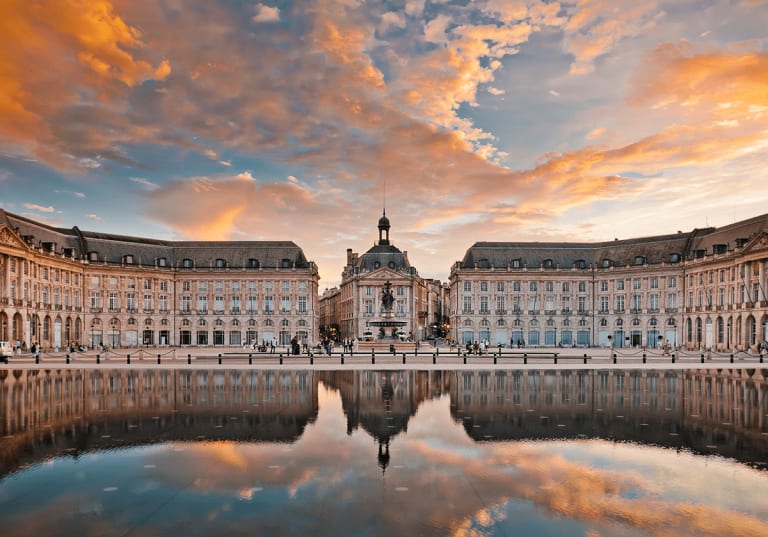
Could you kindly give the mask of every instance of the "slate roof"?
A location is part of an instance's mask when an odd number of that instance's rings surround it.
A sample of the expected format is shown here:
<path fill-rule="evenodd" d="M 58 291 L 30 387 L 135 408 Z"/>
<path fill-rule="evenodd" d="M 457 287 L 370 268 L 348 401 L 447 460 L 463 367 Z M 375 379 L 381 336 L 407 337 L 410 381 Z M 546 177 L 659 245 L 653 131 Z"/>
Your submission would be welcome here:
<path fill-rule="evenodd" d="M 395 270 L 403 270 L 411 267 L 406 254 L 393 245 L 389 244 L 377 244 L 358 257 L 356 266 L 359 267 L 361 272 L 366 271 L 370 272 L 379 268 L 389 268 Z"/>
<path fill-rule="evenodd" d="M 307 269 L 310 265 L 301 248 L 291 241 L 168 241 L 79 230 L 78 228 L 56 228 L 0 209 L 0 225 L 5 224 L 14 229 L 35 247 L 50 245 L 56 253 L 60 253 L 66 248 L 71 248 L 75 259 L 89 259 L 89 253 L 96 252 L 99 262 L 122 263 L 125 255 L 133 255 L 133 265 L 153 266 L 158 259 L 164 258 L 168 267 L 181 266 L 184 259 L 190 259 L 196 268 L 216 267 L 216 259 L 223 259 L 229 268 L 250 267 L 249 260 L 256 259 L 261 268 L 281 267 L 286 259 L 294 268 Z"/>
<path fill-rule="evenodd" d="M 614 266 L 645 264 L 649 265 L 674 262 L 673 255 L 677 254 L 683 260 L 732 251 L 743 246 L 750 240 L 768 231 L 768 214 L 718 228 L 695 229 L 690 232 L 592 243 L 518 242 L 477 242 L 467 250 L 464 257 L 459 263 L 459 268 L 506 268 L 516 260 L 520 261 L 521 267 L 541 268 L 547 260 L 552 262 L 552 268 L 570 269 L 584 262 L 585 268 L 602 266 L 606 259 Z"/>

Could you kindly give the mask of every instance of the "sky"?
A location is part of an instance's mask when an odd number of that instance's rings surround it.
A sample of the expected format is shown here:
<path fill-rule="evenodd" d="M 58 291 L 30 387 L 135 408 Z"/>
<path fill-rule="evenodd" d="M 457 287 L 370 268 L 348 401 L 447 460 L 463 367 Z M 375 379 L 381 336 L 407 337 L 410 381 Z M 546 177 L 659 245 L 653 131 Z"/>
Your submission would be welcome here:
<path fill-rule="evenodd" d="M 575 0 L 558 2 L 539 0 L 305 0 L 299 1 L 189 0 L 3 0 L 0 13 L 0 208 L 52 225 L 165 240 L 293 240 L 320 269 L 320 290 L 338 284 L 348 248 L 363 254 L 378 239 L 377 222 L 384 208 L 392 224 L 390 238 L 424 277 L 447 280 L 451 266 L 477 241 L 603 241 L 719 226 L 768 212 L 768 2 L 764 0 Z"/>

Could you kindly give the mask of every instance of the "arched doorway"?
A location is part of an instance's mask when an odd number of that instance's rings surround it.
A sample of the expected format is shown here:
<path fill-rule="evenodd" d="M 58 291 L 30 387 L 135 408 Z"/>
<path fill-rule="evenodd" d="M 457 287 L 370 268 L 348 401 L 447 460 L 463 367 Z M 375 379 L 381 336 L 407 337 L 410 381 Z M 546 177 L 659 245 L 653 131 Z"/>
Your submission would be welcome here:
<path fill-rule="evenodd" d="M 107 344 L 112 348 L 117 348 L 121 346 L 121 324 L 119 318 L 113 317 L 109 323 L 109 327 L 107 335 Z"/>

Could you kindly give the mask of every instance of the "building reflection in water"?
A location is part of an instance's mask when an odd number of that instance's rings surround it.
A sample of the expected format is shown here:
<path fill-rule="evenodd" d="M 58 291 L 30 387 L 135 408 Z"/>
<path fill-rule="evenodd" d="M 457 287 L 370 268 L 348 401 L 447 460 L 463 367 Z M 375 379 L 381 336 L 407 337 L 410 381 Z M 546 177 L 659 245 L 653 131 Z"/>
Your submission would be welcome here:
<path fill-rule="evenodd" d="M 424 401 L 449 394 L 452 418 L 476 441 L 570 438 L 599 438 L 687 449 L 702 453 L 716 453 L 756 466 L 764 466 L 768 449 L 768 389 L 767 370 L 747 369 L 666 371 L 646 370 L 372 371 L 222 370 L 38 369 L 32 370 L 0 370 L 0 457 L 0 475 L 42 459 L 65 453 L 72 455 L 95 450 L 181 440 L 214 440 L 294 442 L 318 416 L 318 383 L 339 391 L 349 434 L 361 428 L 378 443 L 378 463 L 384 470 L 390 461 L 390 446 L 398 435 L 407 433 L 408 423 Z"/>
<path fill-rule="evenodd" d="M 766 371 L 753 369 L 668 371 L 641 370 L 575 371 L 357 371 L 125 369 L 0 370 L 0 510 L 3 514 L 3 535 L 166 535 L 172 532 L 201 536 L 267 534 L 275 536 L 398 535 L 695 535 L 705 537 L 768 535 L 768 492 L 766 408 Z"/>

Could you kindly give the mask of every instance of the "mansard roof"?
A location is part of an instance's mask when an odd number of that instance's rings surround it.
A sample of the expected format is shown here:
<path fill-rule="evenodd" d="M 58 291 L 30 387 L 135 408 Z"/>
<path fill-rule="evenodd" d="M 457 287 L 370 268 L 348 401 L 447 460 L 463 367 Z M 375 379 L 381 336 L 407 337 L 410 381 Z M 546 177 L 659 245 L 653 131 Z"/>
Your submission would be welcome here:
<path fill-rule="evenodd" d="M 411 267 L 406 254 L 393 245 L 389 244 L 376 244 L 357 259 L 357 266 L 362 271 L 372 271 L 381 268 L 388 268 L 396 270 L 404 270 Z"/>
<path fill-rule="evenodd" d="M 284 267 L 287 263 L 292 268 L 309 268 L 309 264 L 301 248 L 291 241 L 169 241 L 89 231 L 82 231 L 77 228 L 57 228 L 20 216 L 9 213 L 0 209 L 0 225 L 5 224 L 14 229 L 31 245 L 60 253 L 69 248 L 76 259 L 90 259 L 92 255 L 97 261 L 111 263 L 123 263 L 126 256 L 132 256 L 132 264 L 153 266 L 160 259 L 165 259 L 166 266 L 179 267 L 187 258 L 195 268 L 215 267 L 218 259 L 224 260 L 226 267 L 252 267 L 251 260 L 256 260 L 260 268 Z"/>
<path fill-rule="evenodd" d="M 462 268 L 505 268 L 519 262 L 520 268 L 539 268 L 550 264 L 550 268 L 585 268 L 601 266 L 606 259 L 612 267 L 636 264 L 640 258 L 642 264 L 652 264 L 671 261 L 673 253 L 681 256 L 685 250 L 686 236 L 676 234 L 637 239 L 609 241 L 594 243 L 578 243 L 506 242 L 478 242 L 468 249 L 460 264 Z"/>
<path fill-rule="evenodd" d="M 519 264 L 519 268 L 559 268 L 563 269 L 648 264 L 672 263 L 686 259 L 693 259 L 715 254 L 723 254 L 745 246 L 752 239 L 768 232 L 768 213 L 718 228 L 711 227 L 673 234 L 589 243 L 551 242 L 478 242 L 468 249 L 459 265 L 462 268 L 496 268 L 500 269 Z"/>

